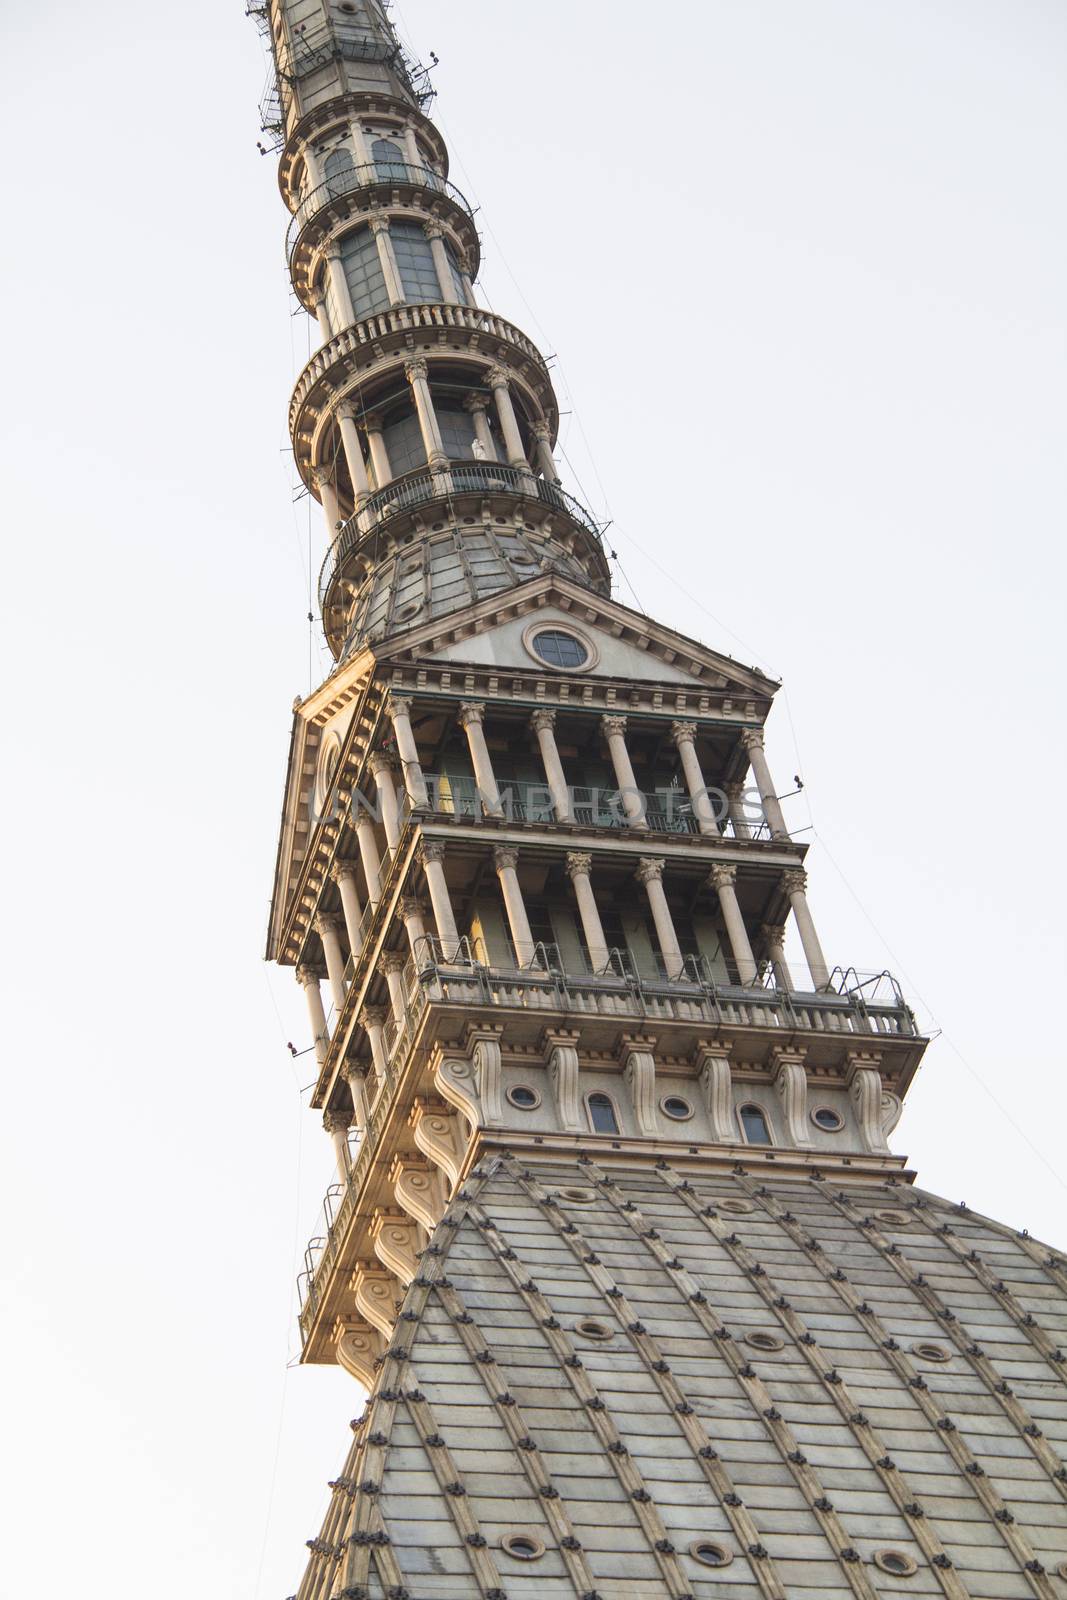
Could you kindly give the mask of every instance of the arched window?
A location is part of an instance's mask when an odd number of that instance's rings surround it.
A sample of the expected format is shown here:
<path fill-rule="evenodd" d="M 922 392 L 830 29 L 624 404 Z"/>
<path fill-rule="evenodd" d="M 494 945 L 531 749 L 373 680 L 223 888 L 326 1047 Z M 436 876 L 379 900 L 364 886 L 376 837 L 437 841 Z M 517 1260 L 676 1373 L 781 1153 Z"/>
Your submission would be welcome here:
<path fill-rule="evenodd" d="M 373 143 L 371 152 L 374 160 L 377 176 L 380 181 L 407 181 L 408 171 L 404 150 L 392 140 L 378 137 Z"/>
<path fill-rule="evenodd" d="M 587 1098 L 588 1113 L 593 1130 L 600 1133 L 616 1134 L 620 1132 L 614 1105 L 609 1095 L 600 1092 L 590 1094 Z"/>
<path fill-rule="evenodd" d="M 383 436 L 394 479 L 426 465 L 427 457 L 418 418 L 414 411 L 409 411 L 405 414 L 390 418 L 383 429 Z"/>
<path fill-rule="evenodd" d="M 369 229 L 362 228 L 344 237 L 341 242 L 341 258 L 356 319 L 361 319 L 388 307 L 389 302 L 376 239 Z"/>
<path fill-rule="evenodd" d="M 355 186 L 354 165 L 350 151 L 343 146 L 329 152 L 324 163 L 324 171 L 328 193 L 332 199 L 349 192 Z"/>
<path fill-rule="evenodd" d="M 443 299 L 430 242 L 419 223 L 398 220 L 390 223 L 390 234 L 406 299 L 416 303 L 439 302 Z"/>
<path fill-rule="evenodd" d="M 764 1112 L 758 1105 L 746 1104 L 740 1108 L 739 1115 L 746 1142 L 753 1145 L 768 1145 L 772 1143 L 768 1123 Z"/>

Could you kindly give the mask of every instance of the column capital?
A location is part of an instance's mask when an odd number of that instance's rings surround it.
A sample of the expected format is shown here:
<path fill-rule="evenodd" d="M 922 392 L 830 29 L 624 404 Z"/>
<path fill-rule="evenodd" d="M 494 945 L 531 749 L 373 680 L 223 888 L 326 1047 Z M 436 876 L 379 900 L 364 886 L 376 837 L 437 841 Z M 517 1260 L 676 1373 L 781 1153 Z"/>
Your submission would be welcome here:
<path fill-rule="evenodd" d="M 712 869 L 709 875 L 708 883 L 717 891 L 725 887 L 733 887 L 737 877 L 737 867 L 729 864 L 717 864 Z"/>
<path fill-rule="evenodd" d="M 327 1109 L 323 1115 L 323 1125 L 326 1131 L 331 1134 L 337 1131 L 347 1131 L 351 1124 L 351 1112 L 346 1110 L 335 1110 Z"/>
<path fill-rule="evenodd" d="M 378 963 L 378 970 L 383 977 L 390 973 L 397 973 L 402 972 L 407 964 L 407 958 L 403 953 L 395 951 L 384 952 Z"/>
<path fill-rule="evenodd" d="M 342 926 L 342 919 L 338 915 L 330 913 L 320 913 L 315 919 L 313 925 L 316 932 L 321 936 L 327 933 L 339 934 Z"/>
<path fill-rule="evenodd" d="M 295 975 L 299 984 L 306 989 L 313 984 L 317 985 L 321 983 L 324 975 L 321 968 L 310 964 L 300 964 L 295 969 Z"/>
<path fill-rule="evenodd" d="M 539 442 L 547 444 L 551 443 L 551 430 L 547 422 L 541 420 L 531 423 L 531 431 L 534 438 Z"/>
<path fill-rule="evenodd" d="M 606 738 L 625 735 L 627 724 L 627 717 L 619 715 L 603 715 L 601 719 L 601 728 Z"/>
<path fill-rule="evenodd" d="M 738 804 L 744 797 L 748 787 L 745 778 L 738 778 L 730 781 L 724 785 L 724 792 L 731 803 Z"/>
<path fill-rule="evenodd" d="M 494 866 L 498 872 L 509 868 L 513 869 L 517 867 L 519 852 L 515 846 L 494 846 L 493 852 Z"/>
<path fill-rule="evenodd" d="M 469 393 L 462 403 L 464 409 L 473 414 L 479 412 L 487 412 L 489 403 L 488 398 L 482 394 L 477 392 Z"/>
<path fill-rule="evenodd" d="M 395 772 L 397 765 L 396 759 L 393 753 L 383 750 L 373 752 L 369 759 L 369 766 L 372 774 L 376 777 L 386 772 Z"/>
<path fill-rule="evenodd" d="M 384 1027 L 388 1014 L 387 1008 L 377 1007 L 363 1007 L 359 1019 L 361 1024 L 368 1032 L 373 1029 L 380 1029 Z"/>
<path fill-rule="evenodd" d="M 355 876 L 357 864 L 354 860 L 335 859 L 331 864 L 329 870 L 329 875 L 334 884 L 339 884 L 344 880 Z"/>
<path fill-rule="evenodd" d="M 350 399 L 340 401 L 336 408 L 336 414 L 339 419 L 350 421 L 354 423 L 358 420 L 360 414 L 356 402 Z"/>
<path fill-rule="evenodd" d="M 340 262 L 341 258 L 341 249 L 339 241 L 335 239 L 331 239 L 325 244 L 323 253 L 328 262 Z"/>
<path fill-rule="evenodd" d="M 445 230 L 441 222 L 436 219 L 430 219 L 423 224 L 423 231 L 428 239 L 444 238 Z"/>
<path fill-rule="evenodd" d="M 549 708 L 535 710 L 530 718 L 530 726 L 535 733 L 554 730 L 556 718 L 556 710 Z"/>
<path fill-rule="evenodd" d="M 423 839 L 420 846 L 419 853 L 420 859 L 424 865 L 428 862 L 443 863 L 446 851 L 445 841 L 430 839 Z"/>
<path fill-rule="evenodd" d="M 741 743 L 747 751 L 757 748 L 763 749 L 764 744 L 764 733 L 762 728 L 744 728 L 741 733 Z"/>
<path fill-rule="evenodd" d="M 579 876 L 587 877 L 591 874 L 592 856 L 590 852 L 572 851 L 566 853 L 565 862 L 565 869 L 568 877 L 572 879 Z"/>
<path fill-rule="evenodd" d="M 350 810 L 346 819 L 352 828 L 358 832 L 361 828 L 369 826 L 373 829 L 374 825 L 374 819 L 367 810 L 361 807 L 355 812 Z"/>
<path fill-rule="evenodd" d="M 670 724 L 671 736 L 676 745 L 686 742 L 693 743 L 697 735 L 697 725 L 694 721 L 676 720 Z"/>
<path fill-rule="evenodd" d="M 370 229 L 373 234 L 378 235 L 382 233 L 388 233 L 390 229 L 390 220 L 388 216 L 382 215 L 376 215 L 368 219 Z"/>
<path fill-rule="evenodd" d="M 362 419 L 365 430 L 368 434 L 381 432 L 383 424 L 381 414 L 375 411 L 371 411 L 362 413 Z"/>
<path fill-rule="evenodd" d="M 483 702 L 465 702 L 460 704 L 457 720 L 465 730 L 471 723 L 480 725 L 484 722 L 485 706 Z"/>
<path fill-rule="evenodd" d="M 410 718 L 411 711 L 413 706 L 413 698 L 390 691 L 386 700 L 386 711 L 391 718 L 396 717 Z"/>
<path fill-rule="evenodd" d="M 340 1065 L 340 1076 L 349 1084 L 356 1083 L 362 1087 L 365 1082 L 368 1071 L 368 1065 L 367 1061 L 347 1060 Z"/>
<path fill-rule="evenodd" d="M 397 907 L 403 920 L 413 917 L 424 917 L 426 908 L 423 901 L 416 896 L 404 896 L 399 899 Z"/>
<path fill-rule="evenodd" d="M 486 378 L 491 388 L 510 388 L 510 375 L 507 369 L 501 365 L 495 365 L 487 371 Z"/>
<path fill-rule="evenodd" d="M 802 894 L 806 891 L 807 883 L 807 874 L 802 868 L 787 869 L 782 875 L 781 883 L 786 894 L 790 896 L 798 893 Z"/>
<path fill-rule="evenodd" d="M 333 486 L 334 474 L 331 468 L 326 465 L 316 465 L 311 468 L 310 473 L 312 483 L 315 488 L 321 490 L 323 486 Z"/>
<path fill-rule="evenodd" d="M 760 925 L 759 933 L 769 946 L 780 947 L 784 941 L 786 933 L 785 925 L 764 923 Z"/>
<path fill-rule="evenodd" d="M 646 885 L 653 880 L 662 880 L 665 864 L 662 858 L 641 857 L 634 875 L 639 882 Z"/>
<path fill-rule="evenodd" d="M 428 378 L 428 363 L 425 358 L 419 357 L 405 362 L 404 370 L 409 383 Z"/>

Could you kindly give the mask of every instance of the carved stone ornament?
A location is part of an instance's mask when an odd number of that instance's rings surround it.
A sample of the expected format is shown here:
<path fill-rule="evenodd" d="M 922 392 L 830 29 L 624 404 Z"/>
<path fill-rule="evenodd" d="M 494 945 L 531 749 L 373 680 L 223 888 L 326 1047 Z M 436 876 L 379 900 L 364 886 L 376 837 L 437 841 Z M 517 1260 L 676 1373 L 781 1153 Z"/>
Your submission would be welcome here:
<path fill-rule="evenodd" d="M 444 1171 L 453 1187 L 458 1182 L 467 1143 L 456 1111 L 443 1103 L 432 1104 L 416 1099 L 409 1121 L 417 1148 Z"/>
<path fill-rule="evenodd" d="M 396 1275 L 400 1282 L 406 1287 L 414 1277 L 418 1269 L 418 1256 L 419 1243 L 415 1223 L 398 1213 L 379 1209 L 375 1212 L 370 1231 L 375 1253 L 379 1260 Z"/>
<path fill-rule="evenodd" d="M 395 1197 L 398 1205 L 429 1233 L 433 1233 L 445 1210 L 448 1198 L 447 1181 L 443 1172 L 434 1168 L 421 1156 L 397 1156 L 391 1172 Z"/>
<path fill-rule="evenodd" d="M 774 1079 L 775 1089 L 782 1103 L 790 1145 L 804 1148 L 812 1146 L 808 1118 L 808 1083 L 801 1053 L 775 1051 L 777 1064 Z"/>
<path fill-rule="evenodd" d="M 573 879 L 578 876 L 588 877 L 591 871 L 592 861 L 592 853 L 573 851 L 566 854 L 565 863 L 565 869 L 569 878 Z"/>
<path fill-rule="evenodd" d="M 380 1355 L 384 1346 L 382 1335 L 371 1323 L 360 1322 L 339 1326 L 335 1338 L 335 1342 L 338 1364 L 361 1384 L 368 1389 L 372 1387 L 376 1375 L 375 1362 Z"/>
<path fill-rule="evenodd" d="M 353 1273 L 352 1284 L 356 1306 L 366 1320 L 384 1336 L 389 1337 L 395 1323 L 395 1306 L 400 1294 L 400 1285 L 393 1275 L 376 1264 L 361 1263 Z"/>
<path fill-rule="evenodd" d="M 587 1131 L 581 1109 L 579 1086 L 579 1059 L 577 1047 L 578 1034 L 549 1032 L 544 1039 L 549 1077 L 552 1084 L 560 1127 L 564 1132 L 581 1133 Z"/>
<path fill-rule="evenodd" d="M 531 716 L 530 721 L 531 728 L 536 734 L 545 731 L 551 732 L 554 728 L 556 720 L 556 711 L 550 708 L 537 709 Z"/>
<path fill-rule="evenodd" d="M 651 1049 L 631 1044 L 625 1046 L 624 1078 L 629 1090 L 639 1132 L 645 1137 L 654 1137 L 658 1132 L 655 1093 L 655 1064 Z"/>
<path fill-rule="evenodd" d="M 698 1050 L 699 1081 L 711 1125 L 712 1137 L 716 1142 L 733 1143 L 738 1139 L 733 1116 L 732 1077 L 729 1059 L 722 1050 L 702 1045 Z"/>
<path fill-rule="evenodd" d="M 641 884 L 646 885 L 653 880 L 662 880 L 665 863 L 661 858 L 650 858 L 644 857 L 639 860 L 634 876 Z"/>
<path fill-rule="evenodd" d="M 693 743 L 697 735 L 697 726 L 695 722 L 687 721 L 672 721 L 671 726 L 671 735 L 676 746 L 685 743 Z"/>
<path fill-rule="evenodd" d="M 867 1151 L 873 1153 L 888 1153 L 888 1146 L 882 1122 L 882 1099 L 883 1093 L 881 1073 L 866 1057 L 851 1058 L 849 1093 L 854 1108 L 863 1147 Z"/>

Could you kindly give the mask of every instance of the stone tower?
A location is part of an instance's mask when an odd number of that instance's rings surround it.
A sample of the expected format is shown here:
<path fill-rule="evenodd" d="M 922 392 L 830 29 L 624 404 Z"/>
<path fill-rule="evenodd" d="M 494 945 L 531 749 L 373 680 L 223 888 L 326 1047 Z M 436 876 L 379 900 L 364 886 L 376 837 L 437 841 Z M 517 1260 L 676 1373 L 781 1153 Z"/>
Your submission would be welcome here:
<path fill-rule="evenodd" d="M 546 361 L 523 331 L 478 305 L 479 233 L 431 119 L 426 74 L 403 52 L 379 0 L 273 0 L 253 9 L 273 54 L 264 123 L 279 154 L 292 287 L 322 335 L 289 405 L 294 460 L 327 525 L 319 594 L 334 670 L 295 710 L 267 951 L 305 988 L 319 1072 L 313 1099 L 336 1149 L 337 1175 L 300 1284 L 303 1360 L 340 1363 L 370 1395 L 299 1589 L 299 1600 L 803 1600 L 901 1595 L 986 1600 L 1067 1597 L 1067 1260 L 1031 1239 L 921 1191 L 887 1141 L 926 1045 L 896 984 L 828 961 L 808 905 L 804 842 L 790 837 L 762 741 L 775 683 L 613 600 L 598 525 L 560 484 L 553 456 L 559 413 Z M 787 966 L 784 931 L 791 917 L 805 958 Z"/>

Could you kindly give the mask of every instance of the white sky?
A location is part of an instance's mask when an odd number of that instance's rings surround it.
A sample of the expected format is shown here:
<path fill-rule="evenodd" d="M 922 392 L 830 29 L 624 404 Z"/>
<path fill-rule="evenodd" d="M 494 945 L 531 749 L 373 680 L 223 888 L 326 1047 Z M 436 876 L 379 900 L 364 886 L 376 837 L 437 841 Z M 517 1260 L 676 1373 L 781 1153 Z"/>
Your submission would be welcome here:
<path fill-rule="evenodd" d="M 787 680 L 768 746 L 781 789 L 803 774 L 794 825 L 815 824 L 811 900 L 832 961 L 894 970 L 946 1033 L 932 1048 L 896 1139 L 930 1187 L 1063 1244 L 1063 834 L 1064 198 L 1066 12 L 1052 0 L 713 0 L 656 8 L 626 0 L 402 2 L 404 29 L 423 56 L 437 49 L 441 117 L 459 185 L 484 207 L 486 297 L 559 357 L 569 483 L 602 515 L 643 608 Z M 331 1168 L 328 1139 L 297 1097 L 313 1070 L 283 1047 L 308 1035 L 297 986 L 261 961 L 292 698 L 308 687 L 307 504 L 291 509 L 284 420 L 291 379 L 307 348 L 306 318 L 290 320 L 273 165 L 255 153 L 263 56 L 238 2 L 38 4 L 4 20 L 7 265 L 5 452 L 8 913 L 3 924 L 7 1069 L 0 1170 L 5 1218 L 2 1597 L 37 1594 L 44 1571 L 93 1598 L 280 1600 L 294 1591 L 361 1397 L 338 1370 L 296 1369 L 292 1283 Z"/>

